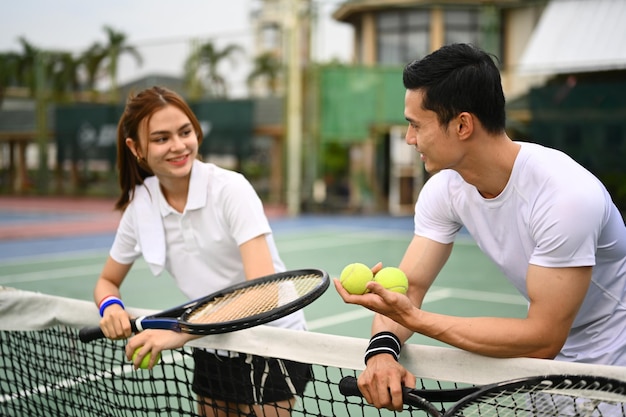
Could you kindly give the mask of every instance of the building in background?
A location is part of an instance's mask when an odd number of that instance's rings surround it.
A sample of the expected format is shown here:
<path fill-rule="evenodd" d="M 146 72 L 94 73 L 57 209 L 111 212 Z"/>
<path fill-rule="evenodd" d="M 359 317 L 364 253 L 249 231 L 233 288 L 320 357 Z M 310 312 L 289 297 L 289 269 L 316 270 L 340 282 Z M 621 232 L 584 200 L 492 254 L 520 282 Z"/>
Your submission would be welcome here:
<path fill-rule="evenodd" d="M 388 0 L 383 2 L 371 0 L 347 1 L 338 7 L 333 16 L 337 20 L 354 26 L 354 62 L 350 67 L 324 68 L 319 70 L 320 90 L 320 144 L 323 149 L 334 148 L 344 152 L 349 162 L 341 180 L 332 179 L 332 184 L 338 181 L 349 184 L 345 204 L 349 211 L 387 211 L 399 215 L 412 213 L 415 200 L 426 178 L 417 154 L 405 146 L 404 138 L 406 123 L 403 116 L 404 90 L 401 79 L 402 68 L 410 61 L 422 57 L 446 44 L 458 42 L 472 43 L 499 57 L 504 89 L 508 99 L 523 96 L 530 86 L 545 81 L 545 76 L 519 78 L 516 73 L 519 61 L 543 11 L 547 1 L 497 0 L 486 2 L 480 0 L 448 1 Z M 519 111 L 520 119 L 511 118 L 510 123 L 517 126 L 525 126 L 527 113 Z"/>
<path fill-rule="evenodd" d="M 209 123 L 206 158 L 246 173 L 266 203 L 296 205 L 296 210 L 355 213 L 387 213 L 409 216 L 426 176 L 416 153 L 405 144 L 404 91 L 401 78 L 405 64 L 451 42 L 472 42 L 498 57 L 507 104 L 507 131 L 513 139 L 534 141 L 562 149 L 601 178 L 622 210 L 626 210 L 626 60 L 626 0 L 385 0 L 356 0 L 339 3 L 332 17 L 354 29 L 353 61 L 349 63 L 314 62 L 311 58 L 311 40 L 314 36 L 317 0 L 255 0 L 251 14 L 253 37 L 256 41 L 251 59 L 254 68 L 248 80 L 249 98 L 224 101 L 215 100 L 199 107 L 201 120 L 220 120 L 223 124 Z M 0 185 L 5 191 L 27 186 L 28 173 L 37 168 L 37 145 L 36 116 L 41 113 L 29 95 L 22 93 L 6 97 L 0 109 L 0 141 L 10 144 L 10 151 L 0 153 Z M 48 139 L 55 143 L 63 139 L 53 115 L 48 117 Z M 174 89 L 180 88 L 180 80 L 158 78 L 159 83 L 170 82 Z M 153 83 L 154 79 L 142 79 L 121 88 Z M 49 166 L 54 166 L 55 152 L 48 153 Z M 92 137 L 83 131 L 84 140 Z"/>
<path fill-rule="evenodd" d="M 404 148 L 403 90 L 401 76 L 403 66 L 446 44 L 457 42 L 473 43 L 498 57 L 507 105 L 507 130 L 511 138 L 538 142 L 564 150 L 597 175 L 607 184 L 615 199 L 621 201 L 622 210 L 626 209 L 626 177 L 623 160 L 626 155 L 626 26 L 620 23 L 626 19 L 626 2 L 619 0 L 506 0 L 480 1 L 361 0 L 344 2 L 335 11 L 334 18 L 355 27 L 354 62 L 350 67 L 323 68 L 319 70 L 320 119 L 319 138 L 321 154 L 327 149 L 343 152 L 349 162 L 341 182 L 348 184 L 345 205 L 352 211 L 387 211 L 398 214 L 410 214 L 425 177 L 416 155 L 409 157 L 410 149 Z"/>
<path fill-rule="evenodd" d="M 607 187 L 617 205 L 626 216 L 626 113 L 626 27 L 623 23 L 626 19 L 626 2 L 619 0 L 551 1 L 543 12 L 521 59 L 518 69 L 520 75 L 543 75 L 548 77 L 546 82 L 531 89 L 520 101 L 524 101 L 528 116 L 527 135 L 534 141 L 563 150 L 595 174 Z"/>

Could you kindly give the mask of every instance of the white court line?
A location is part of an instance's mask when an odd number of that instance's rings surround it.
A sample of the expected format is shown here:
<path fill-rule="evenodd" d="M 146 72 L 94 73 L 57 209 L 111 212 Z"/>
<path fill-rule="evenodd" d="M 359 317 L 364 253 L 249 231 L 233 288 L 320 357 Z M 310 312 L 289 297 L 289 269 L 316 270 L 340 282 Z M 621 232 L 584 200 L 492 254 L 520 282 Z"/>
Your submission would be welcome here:
<path fill-rule="evenodd" d="M 42 281 L 49 281 L 61 279 L 67 279 L 92 275 L 93 276 L 97 276 L 101 273 L 104 262 L 103 260 L 96 265 L 88 265 L 77 267 L 65 268 L 52 270 L 14 274 L 4 277 L 0 277 L 0 285 Z M 133 270 L 135 271 L 148 269 L 148 265 L 142 262 L 143 263 L 137 263 L 133 266 Z"/>
<path fill-rule="evenodd" d="M 8 259 L 0 260 L 0 266 L 6 267 L 13 266 L 20 266 L 26 263 L 30 265 L 57 262 L 68 262 L 68 257 L 72 260 L 82 260 L 91 258 L 106 259 L 110 248 L 104 248 L 102 249 L 90 249 L 61 252 L 50 254 L 26 255 L 21 256 Z"/>
<path fill-rule="evenodd" d="M 451 293 L 450 297 L 460 299 L 475 301 L 482 301 L 492 303 L 497 303 L 513 305 L 519 305 L 528 306 L 528 301 L 519 294 L 514 294 L 498 293 L 465 289 L 451 288 L 445 289 Z"/>
<path fill-rule="evenodd" d="M 374 239 L 377 237 L 387 240 L 409 240 L 412 236 L 412 231 L 406 232 L 393 230 L 379 229 L 368 229 L 361 231 L 356 228 L 325 228 L 323 229 L 312 229 L 316 232 L 326 233 L 326 236 L 308 237 L 302 237 L 279 235 L 273 233 L 275 241 L 280 245 L 283 244 L 288 246 L 280 251 L 287 252 L 292 251 L 291 245 L 302 243 L 308 243 L 315 240 L 319 240 L 327 243 L 318 247 L 323 248 L 329 246 L 328 242 L 346 237 L 357 237 L 369 234 L 368 239 Z M 82 259 L 101 256 L 105 259 L 108 254 L 110 246 L 99 249 L 74 250 L 65 252 L 57 252 L 48 254 L 24 255 L 8 259 L 0 259 L 0 266 L 18 266 L 27 262 L 31 264 L 46 263 L 56 261 L 63 261 L 68 259 L 66 258 Z"/>
<path fill-rule="evenodd" d="M 327 237 L 306 239 L 299 239 L 296 241 L 283 242 L 283 245 L 277 244 L 279 246 L 284 246 L 279 249 L 281 254 L 314 249 L 323 249 L 327 248 L 361 244 L 384 240 L 402 240 L 402 238 L 390 235 L 378 233 L 373 234 L 368 232 L 366 233 L 350 233 L 343 235 L 341 239 L 328 239 Z M 14 273 L 5 277 L 0 276 L 0 285 L 5 285 L 17 283 L 44 281 L 49 281 L 68 278 L 73 278 L 88 275 L 98 275 L 103 267 L 106 256 L 103 256 L 101 261 L 94 265 L 88 265 L 70 268 L 50 269 L 44 271 L 20 273 Z M 134 270 L 145 270 L 149 268 L 144 262 L 137 262 L 133 267 Z M 56 260 L 60 254 L 55 254 Z M 71 262 L 71 259 L 66 259 L 66 262 Z M 20 263 L 28 262 L 32 262 L 24 260 Z M 41 258 L 39 262 L 44 262 Z"/>
<path fill-rule="evenodd" d="M 486 302 L 519 305 L 527 305 L 527 301 L 518 295 L 468 290 L 451 288 L 434 288 L 426 294 L 423 305 L 447 299 L 460 299 L 472 301 L 484 301 Z M 307 321 L 307 326 L 310 331 L 342 324 L 373 316 L 373 312 L 365 308 L 360 308 L 344 313 L 338 314 L 334 316 Z"/>
<path fill-rule="evenodd" d="M 409 243 L 413 236 L 413 231 L 387 231 L 382 229 L 363 231 L 346 231 L 339 234 L 337 229 L 334 229 L 330 236 L 321 236 L 298 239 L 293 239 L 281 241 L 278 237 L 276 241 L 280 253 L 294 252 L 295 251 L 322 248 L 355 245 L 380 241 L 396 241 Z M 455 241 L 455 245 L 476 245 L 474 241 L 471 237 L 463 235 L 458 235 Z"/>
<path fill-rule="evenodd" d="M 307 321 L 307 326 L 310 330 L 314 330 L 322 328 L 329 327 L 373 316 L 373 312 L 365 308 L 359 308 L 351 311 L 328 317 Z M 434 290 L 427 294 L 427 296 L 424 301 L 424 304 L 451 297 L 449 289 L 437 289 L 439 290 Z"/>
<path fill-rule="evenodd" d="M 334 247 L 341 247 L 351 245 L 369 244 L 373 242 L 388 241 L 410 242 L 411 236 L 395 235 L 388 233 L 354 232 L 342 234 L 339 237 L 336 232 L 332 238 L 326 237 L 320 237 L 303 239 L 295 241 L 282 242 L 279 240 L 276 241 L 280 254 L 306 250 L 327 248 Z"/>
<path fill-rule="evenodd" d="M 318 319 L 312 320 L 307 320 L 307 327 L 310 331 L 329 327 L 354 321 L 373 316 L 373 312 L 365 308 L 355 309 L 355 310 L 344 313 L 338 314 L 330 317 L 326 317 Z"/>
<path fill-rule="evenodd" d="M 104 379 L 111 379 L 120 373 L 129 374 L 136 372 L 132 364 L 121 366 L 117 366 L 108 371 L 84 375 L 73 378 L 62 380 L 49 384 L 43 384 L 28 390 L 22 390 L 11 394 L 7 394 L 0 396 L 0 403 L 11 401 L 15 399 L 21 399 L 40 394 L 46 394 L 55 391 L 73 387 L 73 386 L 90 382 L 97 381 Z M 161 361 L 168 364 L 184 360 L 183 354 L 173 351 L 163 351 Z"/>
<path fill-rule="evenodd" d="M 277 241 L 277 245 L 281 254 L 310 250 L 364 244 L 383 240 L 392 241 L 408 241 L 411 236 L 406 236 L 402 233 L 384 232 L 368 232 L 349 232 L 341 235 L 341 239 L 329 239 L 328 237 L 306 238 L 293 240 Z M 15 273 L 5 276 L 0 275 L 0 285 L 8 285 L 18 283 L 44 281 L 51 281 L 61 279 L 92 275 L 100 273 L 107 255 L 103 253 L 102 260 L 95 265 L 87 265 L 78 267 L 57 269 L 49 269 L 45 271 L 20 273 Z M 82 255 L 74 259 L 83 259 L 94 256 L 97 252 L 92 250 L 83 252 L 72 252 L 73 255 Z M 45 259 L 39 255 L 36 262 L 22 257 L 20 262 L 13 262 L 13 266 L 25 263 L 44 263 Z M 136 262 L 132 269 L 137 270 L 145 270 L 149 267 L 143 262 Z M 459 238 L 455 244 L 475 244 L 471 239 Z M 54 254 L 49 257 L 57 262 L 63 254 Z M 72 260 L 65 259 L 66 263 Z M 9 263 L 0 263 L 4 266 Z M 338 231 L 334 230 L 335 236 Z"/>

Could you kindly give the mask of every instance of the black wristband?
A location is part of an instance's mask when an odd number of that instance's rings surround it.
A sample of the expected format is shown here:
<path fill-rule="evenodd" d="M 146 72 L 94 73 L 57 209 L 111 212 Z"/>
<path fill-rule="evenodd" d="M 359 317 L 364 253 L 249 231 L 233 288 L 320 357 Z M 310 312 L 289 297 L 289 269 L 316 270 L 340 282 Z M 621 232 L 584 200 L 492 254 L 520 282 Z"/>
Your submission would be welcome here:
<path fill-rule="evenodd" d="M 365 364 L 373 356 L 384 353 L 391 354 L 397 362 L 398 360 L 401 349 L 401 343 L 399 338 L 394 334 L 390 332 L 381 332 L 371 337 L 368 347 L 366 351 L 364 360 Z"/>

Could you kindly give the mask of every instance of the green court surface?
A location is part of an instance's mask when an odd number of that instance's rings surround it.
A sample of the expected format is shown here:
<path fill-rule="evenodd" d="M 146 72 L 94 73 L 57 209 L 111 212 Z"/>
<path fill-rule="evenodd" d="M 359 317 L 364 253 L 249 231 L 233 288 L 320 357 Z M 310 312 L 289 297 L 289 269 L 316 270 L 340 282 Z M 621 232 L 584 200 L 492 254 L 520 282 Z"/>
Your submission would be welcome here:
<path fill-rule="evenodd" d="M 412 219 L 387 217 L 343 217 L 330 216 L 272 220 L 276 242 L 287 269 L 318 268 L 326 270 L 332 277 L 338 277 L 343 267 L 349 263 L 360 262 L 372 265 L 379 261 L 388 266 L 397 266 L 412 236 Z M 77 243 L 67 238 L 49 241 L 43 246 L 55 249 L 34 251 L 39 242 L 2 242 L 1 246 L 15 248 L 24 246 L 22 253 L 17 256 L 0 259 L 0 286 L 4 286 L 91 301 L 93 287 L 106 257 L 112 236 L 93 236 L 94 245 L 85 244 L 84 237 Z M 463 316 L 484 316 L 525 317 L 527 304 L 493 264 L 484 256 L 469 237 L 461 235 L 457 241 L 450 259 L 438 278 L 426 299 L 423 308 L 430 311 Z M 372 313 L 361 307 L 344 304 L 332 285 L 323 296 L 305 309 L 310 331 L 363 338 L 369 338 Z M 153 277 L 144 261 L 139 261 L 133 267 L 122 288 L 123 300 L 129 306 L 161 310 L 186 301 L 169 276 Z M 416 334 L 409 342 L 442 346 L 437 342 Z"/>

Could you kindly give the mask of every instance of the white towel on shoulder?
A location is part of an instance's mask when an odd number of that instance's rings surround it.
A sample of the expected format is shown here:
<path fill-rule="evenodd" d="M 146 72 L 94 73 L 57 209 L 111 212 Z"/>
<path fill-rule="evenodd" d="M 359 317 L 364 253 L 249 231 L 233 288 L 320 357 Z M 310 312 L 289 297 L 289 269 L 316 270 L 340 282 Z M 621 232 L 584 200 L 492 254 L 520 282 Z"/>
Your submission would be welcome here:
<path fill-rule="evenodd" d="M 155 177 L 150 177 L 145 180 L 144 186 L 140 186 L 135 189 L 134 201 L 135 217 L 137 223 L 138 241 L 141 252 L 153 275 L 157 276 L 161 274 L 165 266 L 166 256 L 166 246 L 164 229 L 158 199 L 159 190 L 152 185 L 159 187 Z"/>

